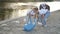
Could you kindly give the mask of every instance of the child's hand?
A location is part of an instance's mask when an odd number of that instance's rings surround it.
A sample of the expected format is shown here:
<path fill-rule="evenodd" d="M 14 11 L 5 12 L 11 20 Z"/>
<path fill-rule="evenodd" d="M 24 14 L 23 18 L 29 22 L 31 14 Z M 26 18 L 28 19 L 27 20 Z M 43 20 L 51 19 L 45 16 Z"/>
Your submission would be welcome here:
<path fill-rule="evenodd" d="M 41 17 L 44 18 L 44 14 L 42 14 Z"/>

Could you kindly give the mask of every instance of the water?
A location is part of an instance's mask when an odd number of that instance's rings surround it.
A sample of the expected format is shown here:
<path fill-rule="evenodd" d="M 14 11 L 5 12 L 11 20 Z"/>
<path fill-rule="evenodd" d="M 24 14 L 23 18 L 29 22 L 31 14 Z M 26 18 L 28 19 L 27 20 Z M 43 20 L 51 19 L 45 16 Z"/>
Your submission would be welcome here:
<path fill-rule="evenodd" d="M 60 7 L 59 6 L 60 6 L 60 2 L 27 2 L 27 3 L 23 3 L 21 2 L 20 4 L 18 1 L 17 3 L 9 3 L 9 2 L 7 3 L 5 2 L 5 3 L 0 3 L 2 5 L 0 6 L 0 20 L 5 20 L 6 19 L 18 18 L 18 17 L 26 16 L 28 10 L 31 8 L 37 6 L 38 8 L 41 3 L 45 3 L 49 5 L 51 10 L 50 10 L 52 13 L 53 11 L 60 10 Z M 58 6 L 58 7 L 57 6 Z M 3 11 L 3 12 L 2 11 Z M 1 12 L 2 12 L 2 13 Z"/>

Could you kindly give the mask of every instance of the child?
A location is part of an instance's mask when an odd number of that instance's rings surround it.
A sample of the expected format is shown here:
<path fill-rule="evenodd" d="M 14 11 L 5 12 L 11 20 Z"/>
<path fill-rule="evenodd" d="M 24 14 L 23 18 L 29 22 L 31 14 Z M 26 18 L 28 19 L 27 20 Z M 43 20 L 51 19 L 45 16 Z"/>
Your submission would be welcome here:
<path fill-rule="evenodd" d="M 31 19 L 32 22 L 36 23 L 37 21 L 38 15 L 37 17 L 38 12 L 38 8 L 36 7 L 34 8 L 27 13 L 27 24 L 30 19 Z M 34 22 L 34 20 L 35 20 L 35 21 Z"/>
<path fill-rule="evenodd" d="M 38 10 L 38 8 L 36 7 L 34 8 L 30 11 L 27 13 L 27 22 L 24 26 L 24 30 L 26 31 L 30 31 L 33 30 L 36 25 L 37 20 L 38 16 L 37 18 Z"/>
<path fill-rule="evenodd" d="M 42 22 L 42 26 L 47 26 L 46 23 L 47 19 L 50 15 L 50 7 L 46 4 L 41 4 L 40 7 L 39 14 L 40 14 L 39 18 L 41 19 L 38 20 Z"/>

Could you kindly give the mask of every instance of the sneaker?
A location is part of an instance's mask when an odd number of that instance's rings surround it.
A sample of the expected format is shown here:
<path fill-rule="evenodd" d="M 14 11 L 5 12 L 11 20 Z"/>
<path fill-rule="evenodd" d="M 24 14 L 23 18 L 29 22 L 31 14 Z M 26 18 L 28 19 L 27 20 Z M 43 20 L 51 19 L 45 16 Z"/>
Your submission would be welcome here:
<path fill-rule="evenodd" d="M 39 25 L 42 25 L 42 23 L 38 22 Z"/>

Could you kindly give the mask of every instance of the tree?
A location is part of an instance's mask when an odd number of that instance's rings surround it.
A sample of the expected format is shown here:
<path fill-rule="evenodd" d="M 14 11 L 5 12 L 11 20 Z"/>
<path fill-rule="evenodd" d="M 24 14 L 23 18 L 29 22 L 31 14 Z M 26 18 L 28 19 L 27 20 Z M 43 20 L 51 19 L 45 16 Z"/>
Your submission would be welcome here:
<path fill-rule="evenodd" d="M 43 0 L 47 2 L 49 1 L 49 2 L 54 0 Z"/>

